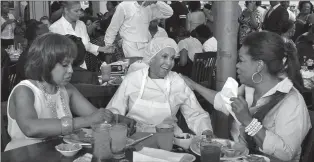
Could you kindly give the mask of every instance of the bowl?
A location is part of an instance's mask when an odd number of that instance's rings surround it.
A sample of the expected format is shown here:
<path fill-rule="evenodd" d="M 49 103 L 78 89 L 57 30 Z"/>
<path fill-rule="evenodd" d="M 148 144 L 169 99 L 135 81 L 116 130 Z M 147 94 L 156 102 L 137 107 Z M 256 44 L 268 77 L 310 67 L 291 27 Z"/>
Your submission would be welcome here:
<path fill-rule="evenodd" d="M 56 146 L 55 145 L 56 150 L 60 152 L 63 155 L 67 157 L 70 157 L 75 155 L 79 152 L 78 151 L 82 149 L 82 146 L 78 144 L 62 144 L 64 143 L 60 144 Z"/>
<path fill-rule="evenodd" d="M 189 149 L 191 143 L 193 138 L 193 135 L 192 135 L 188 133 L 181 133 L 183 134 L 175 135 L 174 136 L 174 143 L 179 146 L 185 149 Z"/>

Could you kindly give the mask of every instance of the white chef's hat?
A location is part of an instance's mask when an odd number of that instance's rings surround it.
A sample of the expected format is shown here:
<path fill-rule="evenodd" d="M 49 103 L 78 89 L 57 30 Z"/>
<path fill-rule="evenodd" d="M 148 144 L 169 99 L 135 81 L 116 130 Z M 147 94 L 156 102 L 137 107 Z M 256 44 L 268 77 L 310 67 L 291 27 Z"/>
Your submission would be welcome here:
<path fill-rule="evenodd" d="M 179 51 L 177 43 L 172 39 L 167 37 L 156 37 L 151 40 L 146 47 L 144 52 L 143 61 L 148 64 L 151 59 L 162 50 L 168 47 L 173 48 L 175 50 L 175 54 L 177 54 Z"/>

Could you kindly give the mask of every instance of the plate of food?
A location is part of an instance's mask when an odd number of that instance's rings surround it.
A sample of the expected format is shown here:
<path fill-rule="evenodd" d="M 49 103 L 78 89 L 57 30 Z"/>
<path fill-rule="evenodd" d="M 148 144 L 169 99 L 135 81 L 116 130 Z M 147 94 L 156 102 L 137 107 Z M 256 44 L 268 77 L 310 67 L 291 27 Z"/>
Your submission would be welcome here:
<path fill-rule="evenodd" d="M 63 139 L 63 141 L 69 144 L 78 144 L 82 146 L 91 146 L 93 141 L 92 130 L 93 129 L 80 128 L 82 129 L 75 130 L 72 134 L 64 136 Z M 136 140 L 130 139 L 132 138 L 127 138 L 127 144 L 130 144 Z"/>
<path fill-rule="evenodd" d="M 260 155 L 255 154 L 252 154 L 248 155 L 244 157 L 237 160 L 236 162 L 270 162 L 270 159 L 268 157 Z"/>
<path fill-rule="evenodd" d="M 112 85 L 120 85 L 122 83 L 123 79 L 120 77 L 114 77 L 114 79 L 108 81 L 109 84 Z"/>
<path fill-rule="evenodd" d="M 64 142 L 71 144 L 78 144 L 84 146 L 91 146 L 92 142 L 93 142 L 92 131 L 91 129 L 87 129 L 83 128 L 81 129 L 75 130 L 72 134 L 64 136 L 63 139 Z"/>
<path fill-rule="evenodd" d="M 217 144 L 221 147 L 221 160 L 233 160 L 241 158 L 246 156 L 250 153 L 249 152 L 248 148 L 244 145 L 240 143 L 237 143 L 233 141 L 226 139 L 215 138 L 211 140 Z M 202 137 L 203 136 L 197 136 L 193 138 L 190 147 L 191 151 L 200 156 L 200 144 Z"/>

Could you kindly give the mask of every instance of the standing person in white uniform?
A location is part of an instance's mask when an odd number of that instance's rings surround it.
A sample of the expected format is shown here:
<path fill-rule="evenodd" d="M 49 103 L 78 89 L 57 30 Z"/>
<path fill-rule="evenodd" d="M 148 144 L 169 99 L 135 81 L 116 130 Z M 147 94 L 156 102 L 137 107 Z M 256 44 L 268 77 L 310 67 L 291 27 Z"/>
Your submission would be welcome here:
<path fill-rule="evenodd" d="M 111 100 L 106 108 L 116 114 L 124 115 L 137 121 L 136 127 L 138 132 L 155 132 L 155 126 L 162 123 L 174 124 L 175 130 L 175 134 L 183 132 L 177 125 L 176 113 L 180 110 L 186 120 L 188 127 L 198 135 L 204 134 L 209 135 L 213 135 L 211 121 L 208 113 L 202 109 L 193 92 L 184 82 L 180 75 L 171 71 L 174 65 L 175 54 L 178 53 L 178 46 L 173 39 L 164 37 L 159 37 L 151 40 L 145 50 L 143 61 L 149 65 L 148 67 L 128 74 Z"/>
<path fill-rule="evenodd" d="M 67 1 L 69 2 L 64 2 L 64 9 L 62 17 L 51 25 L 49 29 L 51 32 L 56 33 L 63 35 L 67 35 L 68 34 L 76 36 L 81 38 L 84 45 L 87 51 L 97 56 L 100 52 L 109 53 L 113 53 L 115 49 L 111 46 L 104 47 L 100 47 L 96 45 L 91 43 L 90 41 L 89 34 L 88 36 L 86 25 L 81 21 L 79 19 L 83 14 L 83 9 L 82 11 L 81 5 L 79 1 Z M 82 68 L 87 69 L 85 61 L 84 62 L 81 66 Z"/>
<path fill-rule="evenodd" d="M 14 15 L 13 16 L 10 12 L 9 14 L 9 2 L 7 1 L 1 1 L 1 42 L 2 48 L 6 49 L 9 45 L 13 45 L 14 43 L 14 38 L 15 20 L 16 22 Z"/>
<path fill-rule="evenodd" d="M 145 47 L 149 41 L 148 35 L 150 35 L 148 28 L 151 21 L 157 18 L 163 19 L 164 18 L 168 18 L 172 16 L 173 12 L 172 8 L 164 2 L 160 1 L 124 1 L 117 6 L 115 13 L 107 30 L 104 40 L 107 46 L 112 45 L 118 32 L 123 40 L 122 46 L 125 57 L 143 57 L 143 53 Z"/>

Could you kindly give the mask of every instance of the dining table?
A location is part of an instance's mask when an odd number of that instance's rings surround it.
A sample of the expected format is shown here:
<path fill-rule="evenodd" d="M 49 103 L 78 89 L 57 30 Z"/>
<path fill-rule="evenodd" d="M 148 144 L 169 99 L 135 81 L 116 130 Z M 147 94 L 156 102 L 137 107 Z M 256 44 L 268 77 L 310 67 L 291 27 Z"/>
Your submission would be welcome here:
<path fill-rule="evenodd" d="M 61 136 L 47 141 L 26 146 L 7 151 L 1 153 L 1 161 L 4 162 L 72 162 L 76 159 L 88 153 L 92 154 L 92 147 L 85 147 L 81 150 L 75 155 L 71 157 L 65 157 L 54 148 L 58 145 L 64 142 Z M 126 155 L 124 161 L 133 162 L 133 152 L 139 150 L 144 147 L 158 148 L 157 140 L 155 136 L 153 136 L 136 145 L 133 149 L 127 149 L 125 153 Z M 145 132 L 138 132 L 134 134 L 129 138 L 136 140 L 144 137 L 150 134 Z M 195 156 L 196 158 L 195 162 L 200 162 L 200 157 L 189 150 L 185 150 L 186 152 Z M 273 157 L 269 157 L 272 162 L 281 162 L 281 161 Z M 105 160 L 107 161 L 118 162 L 118 160 Z M 173 153 L 177 151 L 172 150 Z M 92 162 L 96 160 L 93 158 Z"/>

